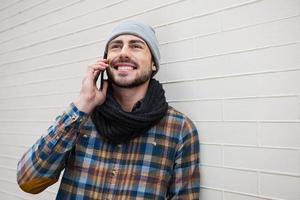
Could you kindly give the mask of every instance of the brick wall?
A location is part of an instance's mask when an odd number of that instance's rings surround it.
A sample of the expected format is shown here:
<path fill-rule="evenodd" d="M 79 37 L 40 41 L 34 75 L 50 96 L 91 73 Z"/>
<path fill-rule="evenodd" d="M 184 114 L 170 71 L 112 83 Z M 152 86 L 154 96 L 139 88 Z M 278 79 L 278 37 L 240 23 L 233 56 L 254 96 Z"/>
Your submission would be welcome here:
<path fill-rule="evenodd" d="M 157 77 L 163 84 L 170 104 L 189 115 L 198 127 L 201 141 L 202 200 L 300 200 L 300 0 L 113 0 L 0 0 L 0 199 L 10 200 L 14 199 L 54 199 L 59 184 L 52 186 L 44 192 L 34 196 L 21 192 L 16 183 L 16 164 L 22 154 L 34 143 L 53 121 L 78 95 L 82 78 L 87 66 L 102 56 L 104 41 L 107 34 L 118 21 L 131 18 L 147 22 L 154 27 L 159 38 L 162 57 L 161 69 Z"/>

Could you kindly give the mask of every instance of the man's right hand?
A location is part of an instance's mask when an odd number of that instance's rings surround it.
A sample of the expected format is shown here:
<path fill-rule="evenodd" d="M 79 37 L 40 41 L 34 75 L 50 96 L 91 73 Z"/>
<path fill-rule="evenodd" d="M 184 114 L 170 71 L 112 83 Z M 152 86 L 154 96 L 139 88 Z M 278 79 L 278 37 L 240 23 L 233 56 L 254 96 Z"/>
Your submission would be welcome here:
<path fill-rule="evenodd" d="M 101 90 L 97 88 L 96 83 L 100 73 L 104 71 L 108 66 L 107 61 L 108 63 L 107 59 L 100 59 L 102 60 L 98 60 L 95 64 L 89 66 L 87 70 L 86 74 L 82 82 L 82 86 L 78 100 L 74 102 L 75 105 L 79 110 L 84 112 L 88 114 L 98 105 L 99 105 L 103 104 L 106 98 L 106 94 L 108 86 L 107 80 L 103 82 L 103 89 Z"/>

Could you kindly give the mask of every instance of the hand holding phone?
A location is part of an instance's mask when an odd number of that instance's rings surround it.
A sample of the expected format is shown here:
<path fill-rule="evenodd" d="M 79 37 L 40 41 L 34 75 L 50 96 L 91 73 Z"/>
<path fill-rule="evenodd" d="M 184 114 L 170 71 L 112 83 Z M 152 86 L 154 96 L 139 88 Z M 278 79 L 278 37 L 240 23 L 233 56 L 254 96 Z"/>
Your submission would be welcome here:
<path fill-rule="evenodd" d="M 104 76 L 104 72 L 108 66 L 107 62 L 109 62 L 105 59 L 101 59 L 96 62 L 96 63 L 89 66 L 85 76 L 82 82 L 82 86 L 80 92 L 79 99 L 73 103 L 78 107 L 78 109 L 84 112 L 89 113 L 98 105 L 99 105 L 103 104 L 106 98 L 106 94 L 108 86 L 107 82 L 103 80 Z M 100 80 L 101 84 L 99 89 L 97 86 L 97 80 L 100 76 Z"/>

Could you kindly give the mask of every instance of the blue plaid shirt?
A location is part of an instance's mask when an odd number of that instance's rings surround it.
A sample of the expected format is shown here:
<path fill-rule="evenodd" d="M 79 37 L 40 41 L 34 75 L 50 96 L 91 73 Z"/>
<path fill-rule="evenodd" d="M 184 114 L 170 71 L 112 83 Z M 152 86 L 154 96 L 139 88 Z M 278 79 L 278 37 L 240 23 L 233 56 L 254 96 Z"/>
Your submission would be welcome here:
<path fill-rule="evenodd" d="M 133 199 L 169 199 L 198 200 L 200 191 L 199 170 L 199 142 L 197 130 L 193 124 L 188 118 L 171 107 L 163 119 L 146 133 L 126 143 L 119 145 L 115 145 L 104 141 L 97 132 L 93 123 L 88 115 L 78 110 L 72 103 L 69 108 L 62 114 L 48 130 L 24 155 L 19 162 L 17 178 L 20 186 L 24 191 L 32 193 L 39 193 L 54 183 L 58 181 L 61 171 L 65 168 L 56 199 L 60 200 L 77 199 L 75 200 L 98 199 L 124 200 Z"/>

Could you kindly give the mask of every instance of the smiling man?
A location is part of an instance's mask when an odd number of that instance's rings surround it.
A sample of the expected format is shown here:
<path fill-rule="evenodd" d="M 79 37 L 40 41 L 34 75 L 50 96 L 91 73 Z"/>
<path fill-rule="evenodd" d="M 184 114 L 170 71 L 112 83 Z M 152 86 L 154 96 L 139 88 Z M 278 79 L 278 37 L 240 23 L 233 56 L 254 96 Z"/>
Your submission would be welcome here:
<path fill-rule="evenodd" d="M 156 68 L 153 62 L 150 50 L 145 42 L 141 39 L 136 36 L 130 35 L 122 35 L 112 40 L 108 46 L 109 55 L 108 60 L 112 60 L 110 62 L 111 68 L 109 68 L 109 77 L 113 82 L 116 86 L 123 87 L 133 88 L 137 86 L 141 85 L 149 81 L 152 75 L 152 71 L 156 71 Z M 115 71 L 115 76 L 111 75 Z M 141 66 L 146 66 L 142 68 Z"/>
<path fill-rule="evenodd" d="M 20 186 L 24 191 L 35 194 L 41 192 L 49 186 L 58 181 L 61 171 L 64 170 L 59 189 L 56 199 L 110 199 L 115 200 L 126 199 L 199 199 L 200 188 L 199 175 L 199 143 L 197 130 L 189 118 L 167 104 L 162 85 L 153 78 L 159 68 L 160 55 L 157 40 L 153 28 L 145 24 L 134 21 L 124 21 L 117 25 L 108 37 L 104 54 L 104 58 L 89 67 L 83 80 L 79 98 L 72 103 L 47 131 L 24 155 L 19 162 L 17 178 Z M 98 77 L 106 69 L 109 80 L 104 82 L 102 90 L 96 87 L 96 81 Z"/>

